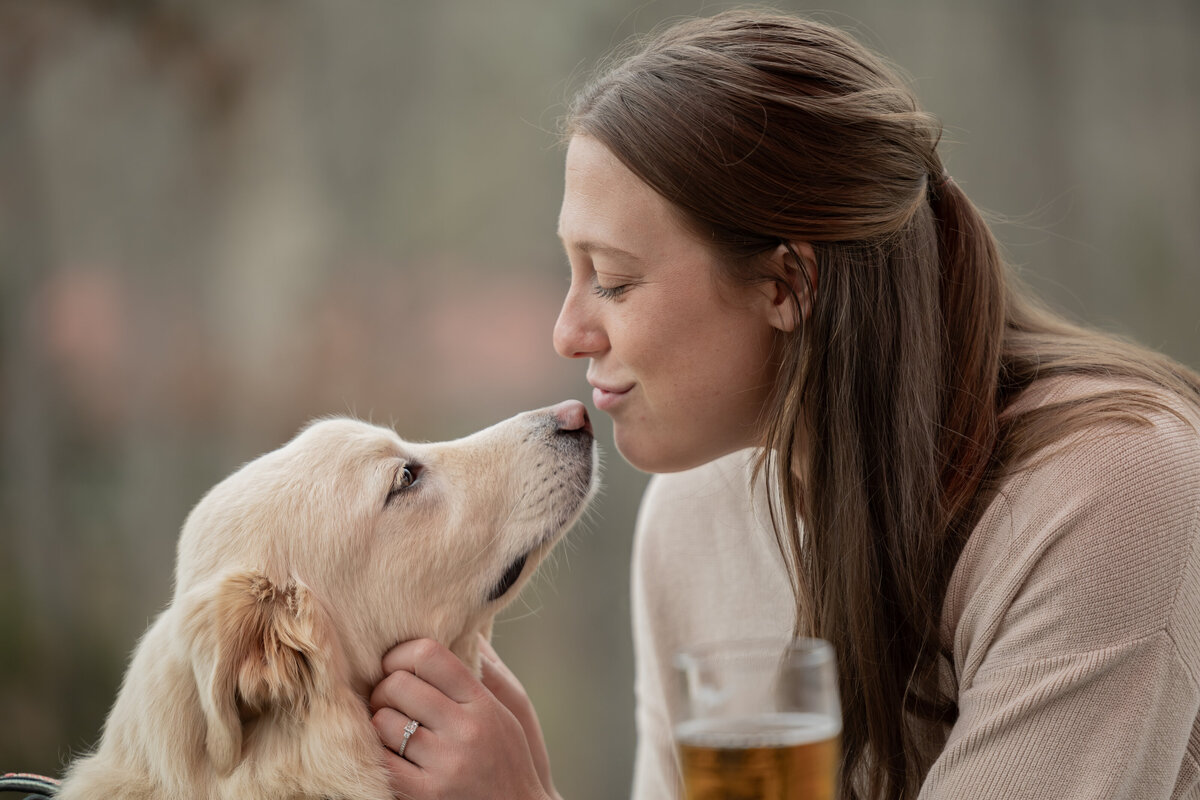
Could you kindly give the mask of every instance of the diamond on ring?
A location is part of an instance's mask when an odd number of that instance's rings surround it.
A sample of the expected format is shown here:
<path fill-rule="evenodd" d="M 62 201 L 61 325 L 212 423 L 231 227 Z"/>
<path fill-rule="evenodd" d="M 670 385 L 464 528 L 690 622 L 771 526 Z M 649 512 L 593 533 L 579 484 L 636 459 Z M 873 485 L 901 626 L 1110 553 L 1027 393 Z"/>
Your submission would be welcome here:
<path fill-rule="evenodd" d="M 405 726 L 401 745 L 397 753 L 398 756 L 403 757 L 411 736 L 416 732 L 420 724 L 417 720 L 413 719 Z"/>

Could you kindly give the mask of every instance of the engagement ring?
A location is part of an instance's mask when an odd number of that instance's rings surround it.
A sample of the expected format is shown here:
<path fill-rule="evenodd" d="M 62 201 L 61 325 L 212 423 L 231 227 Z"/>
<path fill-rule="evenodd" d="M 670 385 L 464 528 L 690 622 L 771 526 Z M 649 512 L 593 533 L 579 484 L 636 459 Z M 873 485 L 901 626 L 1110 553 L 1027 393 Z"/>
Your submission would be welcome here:
<path fill-rule="evenodd" d="M 398 756 L 403 757 L 411 736 L 416 732 L 420 724 L 417 720 L 413 719 L 405 728 L 401 745 L 397 753 Z"/>

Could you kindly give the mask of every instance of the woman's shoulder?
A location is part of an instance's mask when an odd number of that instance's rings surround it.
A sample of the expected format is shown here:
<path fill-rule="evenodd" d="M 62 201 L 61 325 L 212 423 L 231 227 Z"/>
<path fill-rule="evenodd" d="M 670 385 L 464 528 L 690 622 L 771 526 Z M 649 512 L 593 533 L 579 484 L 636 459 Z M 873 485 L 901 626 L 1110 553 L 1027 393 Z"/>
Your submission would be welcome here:
<path fill-rule="evenodd" d="M 1107 399 L 1106 407 L 1125 411 L 1150 423 L 1177 421 L 1184 423 L 1183 431 L 1190 429 L 1193 434 L 1200 428 L 1200 399 L 1183 395 L 1162 385 L 1142 378 L 1082 374 L 1078 375 L 1060 375 L 1040 380 L 1022 392 L 1001 415 L 1002 417 L 1098 399 Z"/>
<path fill-rule="evenodd" d="M 1118 645 L 1179 623 L 1182 609 L 1189 622 L 1200 617 L 1200 566 L 1196 544 L 1200 536 L 1200 416 L 1192 402 L 1150 383 L 1104 378 L 1081 378 L 1048 382 L 1023 399 L 1024 410 L 1037 410 L 1090 398 L 1107 398 L 1093 420 L 1044 450 L 1006 480 L 966 544 L 948 589 L 945 620 L 956 633 L 955 651 L 970 673 L 968 652 L 993 652 L 992 663 L 1004 663 L 1001 653 L 1020 659 L 1086 651 Z"/>
<path fill-rule="evenodd" d="M 1058 528 L 1037 523 L 1063 519 L 1068 512 L 1105 528 L 1113 538 L 1121 538 L 1113 526 L 1119 521 L 1131 524 L 1141 516 L 1158 518 L 1173 511 L 1189 516 L 1200 513 L 1200 408 L 1190 400 L 1147 381 L 1086 376 L 1050 380 L 1029 393 L 1017 404 L 1021 412 L 1038 413 L 1065 407 L 1077 414 L 1066 435 L 1053 441 L 1016 468 L 1003 485 L 975 534 L 996 530 L 996 521 L 1004 520 L 1003 530 L 1046 537 Z M 1057 417 L 1048 416 L 1050 426 Z"/>
<path fill-rule="evenodd" d="M 1111 483 L 1118 475 L 1141 484 L 1180 469 L 1186 473 L 1200 470 L 1200 401 L 1147 380 L 1099 375 L 1063 375 L 1041 380 L 1019 394 L 999 416 L 1005 430 L 999 453 L 1005 453 L 1004 481 L 998 498 L 1002 503 L 1027 484 L 1049 481 L 1059 488 L 1064 485 L 1077 493 Z"/>

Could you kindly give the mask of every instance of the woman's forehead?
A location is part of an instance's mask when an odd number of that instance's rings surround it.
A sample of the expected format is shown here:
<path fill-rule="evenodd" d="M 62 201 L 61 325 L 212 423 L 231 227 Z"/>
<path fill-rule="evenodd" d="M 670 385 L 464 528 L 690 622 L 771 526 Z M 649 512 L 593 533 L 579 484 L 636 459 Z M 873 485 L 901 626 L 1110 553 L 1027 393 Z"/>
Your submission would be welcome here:
<path fill-rule="evenodd" d="M 590 137 L 577 135 L 571 139 L 566 160 L 564 196 L 559 218 L 558 233 L 568 251 L 598 254 L 629 260 L 645 259 L 662 248 L 664 242 L 689 236 L 670 203 L 634 174 L 602 144 Z"/>

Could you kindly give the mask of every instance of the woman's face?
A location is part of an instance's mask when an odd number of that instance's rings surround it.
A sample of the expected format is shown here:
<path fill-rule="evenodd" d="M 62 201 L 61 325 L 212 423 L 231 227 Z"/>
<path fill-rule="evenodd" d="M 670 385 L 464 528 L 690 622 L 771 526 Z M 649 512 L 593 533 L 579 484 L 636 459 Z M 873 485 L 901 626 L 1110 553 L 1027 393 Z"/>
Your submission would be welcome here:
<path fill-rule="evenodd" d="M 554 330 L 555 348 L 564 357 L 589 359 L 588 379 L 596 408 L 612 416 L 617 449 L 634 466 L 649 473 L 684 470 L 755 443 L 755 423 L 767 397 L 773 375 L 769 357 L 779 311 L 771 301 L 774 286 L 735 287 L 717 279 L 718 256 L 684 226 L 669 203 L 624 166 L 607 148 L 591 137 L 576 135 L 569 144 L 559 232 L 570 262 L 571 284 Z"/>

